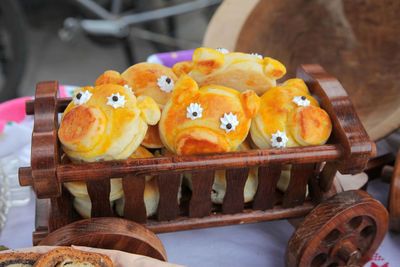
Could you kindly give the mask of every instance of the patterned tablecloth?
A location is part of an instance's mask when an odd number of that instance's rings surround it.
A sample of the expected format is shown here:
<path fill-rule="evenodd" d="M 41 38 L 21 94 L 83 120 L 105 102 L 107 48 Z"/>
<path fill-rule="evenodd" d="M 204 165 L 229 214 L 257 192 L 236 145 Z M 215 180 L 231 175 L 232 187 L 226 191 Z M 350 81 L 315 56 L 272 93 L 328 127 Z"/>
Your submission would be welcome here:
<path fill-rule="evenodd" d="M 275 221 L 251 224 L 227 226 L 158 234 L 166 249 L 169 261 L 175 263 L 192 267 L 199 266 L 284 266 L 284 257 L 287 243 L 295 229 L 285 220 Z M 10 161 L 19 166 L 29 166 L 30 148 L 30 139 L 33 123 L 33 118 L 24 114 L 24 101 L 31 97 L 14 100 L 0 104 L 0 165 L 0 174 L 2 181 L 2 195 L 0 199 L 0 209 L 3 213 L 0 218 L 5 224 L 0 235 L 0 244 L 12 248 L 28 247 L 32 245 L 32 232 L 34 228 L 35 211 L 34 202 L 35 197 L 32 191 L 23 192 L 19 195 L 5 194 L 11 190 L 18 190 L 16 178 L 6 179 L 7 172 L 3 170 L 8 168 L 8 172 L 12 172 Z M 370 267 L 379 267 L 400 266 L 400 233 L 388 232 L 383 242 L 374 256 L 365 266 Z M 191 59 L 192 50 L 172 53 L 159 54 L 149 57 L 148 61 L 164 64 L 170 66 L 178 61 Z M 378 180 L 374 180 L 369 183 L 367 191 L 384 204 L 387 205 L 389 185 Z M 74 88 L 70 86 L 60 86 L 60 96 L 70 96 Z"/>

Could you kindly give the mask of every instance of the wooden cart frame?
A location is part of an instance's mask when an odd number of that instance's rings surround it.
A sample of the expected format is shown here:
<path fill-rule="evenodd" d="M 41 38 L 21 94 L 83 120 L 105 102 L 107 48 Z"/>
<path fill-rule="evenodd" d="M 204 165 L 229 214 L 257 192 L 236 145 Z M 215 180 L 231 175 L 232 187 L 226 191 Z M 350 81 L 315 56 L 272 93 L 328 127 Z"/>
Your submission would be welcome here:
<path fill-rule="evenodd" d="M 375 152 L 375 146 L 366 133 L 345 90 L 335 78 L 330 76 L 318 65 L 301 65 L 297 71 L 297 77 L 304 80 L 313 96 L 317 98 L 321 106 L 330 116 L 334 128 L 328 144 L 316 146 L 257 150 L 201 155 L 162 157 L 76 164 L 61 164 L 62 150 L 57 136 L 59 112 L 63 112 L 71 99 L 57 99 L 58 82 L 42 82 L 38 84 L 34 101 L 28 101 L 26 107 L 27 114 L 35 114 L 32 138 L 31 167 L 19 168 L 19 179 L 22 186 L 32 185 L 39 200 L 36 215 L 36 230 L 33 235 L 33 241 L 36 245 L 51 232 L 74 223 L 77 219 L 74 215 L 71 196 L 63 187 L 62 183 L 82 181 L 86 182 L 92 205 L 91 218 L 115 216 L 109 202 L 110 178 L 122 177 L 125 197 L 124 218 L 139 223 L 156 233 L 233 224 L 251 223 L 279 219 L 311 216 L 318 204 L 320 211 L 330 207 L 311 228 L 306 227 L 312 235 L 304 233 L 298 239 L 289 241 L 287 265 L 307 266 L 322 262 L 324 266 L 334 263 L 366 262 L 382 241 L 387 229 L 387 214 L 385 209 L 375 200 L 364 192 L 354 191 L 340 195 L 332 184 L 337 170 L 344 174 L 353 174 L 361 172 Z M 143 197 L 146 175 L 154 175 L 159 187 L 160 199 L 156 218 L 147 218 Z M 226 169 L 227 191 L 222 205 L 212 205 L 211 193 L 215 170 Z M 243 194 L 244 186 L 250 168 L 258 168 L 258 189 L 252 202 L 244 205 Z M 177 196 L 181 183 L 181 174 L 185 172 L 192 172 L 193 189 L 189 200 L 178 203 Z M 276 187 L 283 165 L 291 164 L 291 176 L 289 185 L 285 193 L 280 193 Z M 296 233 L 303 233 L 301 224 L 292 239 L 296 239 Z M 350 241 L 344 237 L 351 233 L 355 236 Z M 306 197 L 307 185 L 310 193 Z M 359 241 L 360 237 L 365 237 L 365 241 Z"/>

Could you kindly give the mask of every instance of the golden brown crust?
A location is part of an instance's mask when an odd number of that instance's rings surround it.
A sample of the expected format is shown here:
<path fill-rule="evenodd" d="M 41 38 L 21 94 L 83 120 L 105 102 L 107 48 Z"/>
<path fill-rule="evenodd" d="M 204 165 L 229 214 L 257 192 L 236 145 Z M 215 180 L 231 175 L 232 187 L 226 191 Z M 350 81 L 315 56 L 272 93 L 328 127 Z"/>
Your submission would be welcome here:
<path fill-rule="evenodd" d="M 289 116 L 288 122 L 288 126 L 294 139 L 301 145 L 315 145 L 324 144 L 328 139 L 332 130 L 332 125 L 329 116 L 325 111 L 318 107 L 310 106 L 305 107 L 300 107 L 293 110 Z"/>
<path fill-rule="evenodd" d="M 291 79 L 279 86 L 269 89 L 266 93 L 261 96 L 261 103 L 260 108 L 255 118 L 253 119 L 250 131 L 252 140 L 257 147 L 262 148 L 272 148 L 272 136 L 279 131 L 283 133 L 287 136 L 288 140 L 285 146 L 289 147 L 324 144 L 330 136 L 332 127 L 330 119 L 327 113 L 319 107 L 318 101 L 309 94 L 308 89 L 303 81 L 299 79 Z M 300 97 L 309 102 L 306 106 L 298 105 L 294 99 Z"/>
<path fill-rule="evenodd" d="M 270 88 L 276 85 L 276 80 L 282 77 L 286 72 L 285 67 L 278 61 L 269 57 L 263 58 L 259 56 L 244 53 L 234 52 L 225 54 L 213 49 L 201 47 L 194 51 L 191 69 L 189 74 L 200 86 L 211 85 L 218 85 L 228 87 L 243 92 L 250 89 L 255 91 L 259 96 Z M 179 71 L 186 68 L 183 62 L 181 66 L 177 65 L 176 69 Z"/>
<path fill-rule="evenodd" d="M 193 154 L 234 151 L 247 136 L 252 118 L 259 107 L 259 97 L 252 92 L 241 94 L 235 90 L 220 86 L 205 86 L 199 89 L 195 81 L 186 75 L 183 75 L 177 83 L 172 97 L 163 110 L 159 126 L 161 140 L 168 149 L 177 154 Z M 236 127 L 225 129 L 222 121 L 230 114 L 233 123 L 237 123 Z M 199 105 L 202 110 L 198 109 L 198 117 L 191 117 L 190 106 Z"/>
<path fill-rule="evenodd" d="M 43 267 L 66 266 L 75 266 L 72 264 L 82 264 L 86 262 L 91 264 L 95 267 L 110 267 L 115 266 L 111 260 L 108 256 L 103 254 L 78 250 L 67 247 L 60 247 L 54 249 L 43 255 L 38 259 L 34 266 L 35 267 Z"/>
<path fill-rule="evenodd" d="M 121 74 L 122 78 L 126 80 L 134 93 L 137 97 L 142 96 L 149 96 L 154 99 L 157 104 L 162 108 L 171 96 L 171 92 L 166 92 L 160 89 L 160 87 L 157 80 L 163 76 L 169 77 L 175 84 L 177 78 L 173 71 L 169 68 L 165 66 L 159 64 L 151 63 L 144 63 L 146 62 L 136 64 L 130 67 Z"/>
<path fill-rule="evenodd" d="M 192 70 L 193 66 L 193 62 L 191 61 L 183 61 L 176 63 L 172 68 L 172 70 L 178 78 L 182 75 L 185 74 L 187 74 Z"/>
<path fill-rule="evenodd" d="M 112 70 L 107 70 L 109 71 L 106 71 L 100 76 L 96 80 L 94 85 L 97 86 L 104 84 L 114 84 L 123 85 L 127 84 L 127 81 L 122 77 L 120 73 Z"/>
<path fill-rule="evenodd" d="M 0 266 L 7 266 L 13 264 L 23 264 L 27 266 L 29 265 L 33 266 L 33 265 L 39 258 L 39 257 L 43 255 L 39 253 L 31 253 L 33 252 L 27 253 L 15 252 L 12 252 L 8 253 L 1 253 L 0 256 Z"/>

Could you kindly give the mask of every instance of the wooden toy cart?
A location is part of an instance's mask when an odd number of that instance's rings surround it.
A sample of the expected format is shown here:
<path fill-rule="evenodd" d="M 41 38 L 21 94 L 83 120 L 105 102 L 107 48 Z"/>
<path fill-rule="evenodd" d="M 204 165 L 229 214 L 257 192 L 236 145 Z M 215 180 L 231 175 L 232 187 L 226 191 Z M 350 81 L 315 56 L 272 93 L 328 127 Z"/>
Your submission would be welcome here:
<path fill-rule="evenodd" d="M 386 210 L 379 202 L 361 190 L 340 192 L 335 185 L 335 175 L 338 170 L 343 174 L 355 174 L 361 172 L 375 152 L 375 147 L 364 129 L 346 92 L 337 80 L 329 75 L 318 65 L 301 65 L 297 71 L 297 76 L 305 81 L 312 94 L 331 117 L 333 125 L 332 135 L 327 144 L 318 146 L 242 151 L 228 153 L 150 158 L 76 164 L 61 164 L 62 150 L 57 138 L 58 116 L 72 99 L 57 99 L 58 82 L 43 82 L 38 84 L 35 99 L 27 103 L 27 114 L 35 114 L 32 141 L 31 167 L 19 168 L 19 179 L 22 186 L 32 185 L 38 198 L 36 214 L 36 230 L 33 234 L 33 244 L 65 245 L 76 244 L 117 249 L 143 254 L 166 260 L 165 251 L 161 243 L 153 233 L 235 224 L 250 223 L 279 219 L 305 217 L 298 226 L 287 247 L 286 266 L 319 266 L 360 265 L 368 261 L 383 239 L 388 228 L 388 215 Z M 62 187 L 63 182 L 86 181 L 92 205 L 91 219 L 81 220 L 73 210 L 71 195 Z M 147 218 L 143 198 L 145 175 L 154 175 L 159 185 L 160 200 L 156 217 Z M 109 178 L 122 177 L 125 198 L 124 219 L 116 217 L 109 203 L 110 184 Z M 211 194 L 214 172 L 219 169 L 226 169 L 227 187 L 226 194 L 222 205 L 212 205 Z M 250 168 L 258 168 L 259 185 L 254 200 L 250 203 L 244 204 L 242 191 Z M 178 203 L 177 194 L 180 187 L 180 177 L 183 172 L 192 172 L 193 190 Z M 283 166 L 291 164 L 291 177 L 287 190 L 283 193 L 275 188 Z"/>

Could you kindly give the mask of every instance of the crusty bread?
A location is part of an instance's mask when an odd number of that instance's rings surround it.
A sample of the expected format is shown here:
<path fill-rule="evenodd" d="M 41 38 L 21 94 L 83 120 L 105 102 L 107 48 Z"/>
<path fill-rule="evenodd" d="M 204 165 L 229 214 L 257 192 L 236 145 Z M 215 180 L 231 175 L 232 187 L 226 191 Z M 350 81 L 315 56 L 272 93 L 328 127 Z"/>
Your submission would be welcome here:
<path fill-rule="evenodd" d="M 103 254 L 78 250 L 67 247 L 60 247 L 52 250 L 47 253 L 42 255 L 36 262 L 33 266 L 36 267 L 52 267 L 56 266 L 62 267 L 66 266 L 71 267 L 110 267 L 114 266 L 114 265 L 110 258 Z"/>
<path fill-rule="evenodd" d="M 193 56 L 192 65 L 185 63 L 178 63 L 178 66 L 174 67 L 175 71 L 179 73 L 184 72 L 191 68 L 189 75 L 201 86 L 214 84 L 228 87 L 243 92 L 250 89 L 255 91 L 259 96 L 270 88 L 276 86 L 276 80 L 282 77 L 286 72 L 285 66 L 278 61 L 269 57 L 264 58 L 260 55 L 235 52 L 222 52 L 213 49 L 201 47 L 195 50 Z"/>
<path fill-rule="evenodd" d="M 235 90 L 226 87 L 218 86 L 205 86 L 199 89 L 195 81 L 187 75 L 182 75 L 176 85 L 171 98 L 167 103 L 163 110 L 159 125 L 160 137 L 165 146 L 171 151 L 179 155 L 188 154 L 197 154 L 234 151 L 244 140 L 247 136 L 252 118 L 254 117 L 259 107 L 259 97 L 251 90 L 241 93 Z"/>
<path fill-rule="evenodd" d="M 14 267 L 26 267 L 33 266 L 42 254 L 38 253 L 26 253 L 18 252 L 12 253 L 4 253 L 0 254 L 0 266 L 3 267 L 11 266 Z"/>

